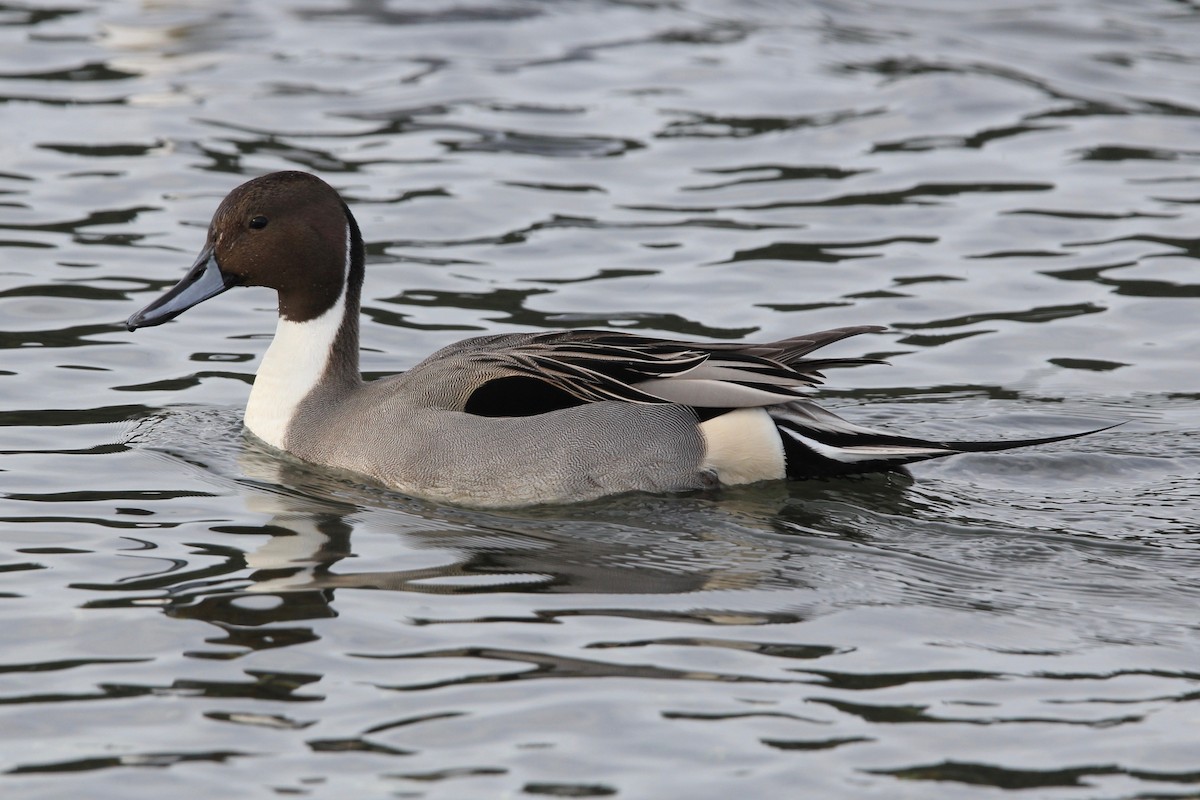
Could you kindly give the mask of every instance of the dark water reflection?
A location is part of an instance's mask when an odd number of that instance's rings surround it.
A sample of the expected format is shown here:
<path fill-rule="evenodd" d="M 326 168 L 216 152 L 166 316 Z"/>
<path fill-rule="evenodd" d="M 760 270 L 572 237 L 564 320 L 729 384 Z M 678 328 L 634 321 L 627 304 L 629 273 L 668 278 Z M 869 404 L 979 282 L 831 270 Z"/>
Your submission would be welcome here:
<path fill-rule="evenodd" d="M 1200 780 L 1196 725 L 1200 542 L 1196 208 L 1200 183 L 1200 12 L 1193 3 L 703 2 L 491 2 L 446 6 L 373 2 L 0 5 L 0 649 L 0 795 L 6 798 L 308 795 L 320 797 L 984 797 L 1003 791 L 1044 798 L 1196 797 Z M 848 349 L 895 365 L 839 373 L 821 397 L 857 422 L 953 438 L 1031 436 L 1127 421 L 1104 435 L 1036 450 L 950 460 L 898 475 L 674 497 L 629 496 L 583 506 L 489 515 L 412 500 L 268 454 L 241 438 L 239 413 L 275 320 L 271 297 L 240 291 L 147 334 L 128 335 L 118 322 L 180 276 L 218 199 L 247 176 L 289 167 L 318 171 L 347 196 L 367 236 L 363 369 L 381 376 L 471 332 L 605 326 L 727 340 L 770 338 L 845 324 L 887 324 L 891 331 Z"/>

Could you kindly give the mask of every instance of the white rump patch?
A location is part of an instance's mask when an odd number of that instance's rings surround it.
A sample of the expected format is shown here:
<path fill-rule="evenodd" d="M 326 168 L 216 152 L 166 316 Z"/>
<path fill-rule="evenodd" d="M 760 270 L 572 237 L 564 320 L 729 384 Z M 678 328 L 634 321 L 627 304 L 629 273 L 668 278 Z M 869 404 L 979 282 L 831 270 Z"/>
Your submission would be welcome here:
<path fill-rule="evenodd" d="M 732 485 L 784 478 L 786 473 L 784 449 L 774 422 L 766 411 L 758 408 L 741 408 L 711 419 L 701 424 L 700 429 L 706 444 L 704 467 L 715 471 L 723 484 Z"/>

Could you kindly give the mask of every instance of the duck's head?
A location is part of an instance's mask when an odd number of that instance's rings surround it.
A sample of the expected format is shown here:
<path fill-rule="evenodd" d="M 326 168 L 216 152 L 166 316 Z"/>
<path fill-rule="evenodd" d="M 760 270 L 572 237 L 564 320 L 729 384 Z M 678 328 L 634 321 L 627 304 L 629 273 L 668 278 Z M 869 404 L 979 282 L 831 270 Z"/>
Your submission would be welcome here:
<path fill-rule="evenodd" d="M 125 322 L 129 330 L 162 324 L 192 307 L 235 286 L 265 286 L 278 291 L 280 317 L 301 323 L 318 317 L 333 306 L 346 288 L 361 280 L 362 244 L 354 219 L 335 190 L 319 178 L 304 172 L 288 171 L 268 174 L 240 185 L 223 200 L 209 225 L 206 244 L 183 280 Z"/>

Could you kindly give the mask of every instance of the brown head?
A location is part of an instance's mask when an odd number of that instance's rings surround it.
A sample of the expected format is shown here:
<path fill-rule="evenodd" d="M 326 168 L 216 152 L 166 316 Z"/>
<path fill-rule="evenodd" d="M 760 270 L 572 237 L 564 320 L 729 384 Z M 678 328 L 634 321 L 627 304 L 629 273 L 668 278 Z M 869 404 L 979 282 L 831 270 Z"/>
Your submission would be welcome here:
<path fill-rule="evenodd" d="M 127 321 L 130 330 L 163 323 L 191 307 L 236 285 L 272 287 L 279 293 L 279 316 L 300 323 L 317 317 L 332 307 L 344 291 L 351 291 L 356 313 L 362 275 L 363 245 L 354 219 L 335 190 L 316 176 L 297 171 L 276 172 L 248 181 L 231 192 L 220 204 L 209 227 L 206 244 L 183 281 Z"/>

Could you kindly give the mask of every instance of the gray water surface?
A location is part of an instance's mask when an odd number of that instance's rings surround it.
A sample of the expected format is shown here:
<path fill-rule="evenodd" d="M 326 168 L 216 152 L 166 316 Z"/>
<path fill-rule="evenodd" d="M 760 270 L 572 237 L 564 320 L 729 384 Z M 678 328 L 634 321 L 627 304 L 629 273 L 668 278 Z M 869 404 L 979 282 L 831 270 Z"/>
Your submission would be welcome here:
<path fill-rule="evenodd" d="M 1200 324 L 1200 10 L 1194 2 L 705 2 L 63 2 L 0 3 L 0 797 L 9 798 L 315 797 L 938 798 L 1200 798 Z M 242 437 L 240 418 L 253 374 L 275 325 L 274 298 L 263 290 L 235 290 L 163 327 L 129 334 L 118 323 L 183 275 L 219 199 L 245 178 L 282 168 L 314 171 L 343 192 L 367 238 L 363 369 L 388 374 L 467 334 L 606 326 L 674 337 L 758 341 L 848 324 L 887 324 L 890 332 L 838 344 L 837 353 L 887 358 L 893 366 L 834 371 L 818 397 L 856 422 L 947 439 L 1039 436 L 1125 422 L 1076 442 L 920 465 L 911 475 L 753 487 L 694 497 L 627 496 L 576 506 L 491 514 L 426 503 L 283 458 Z"/>

